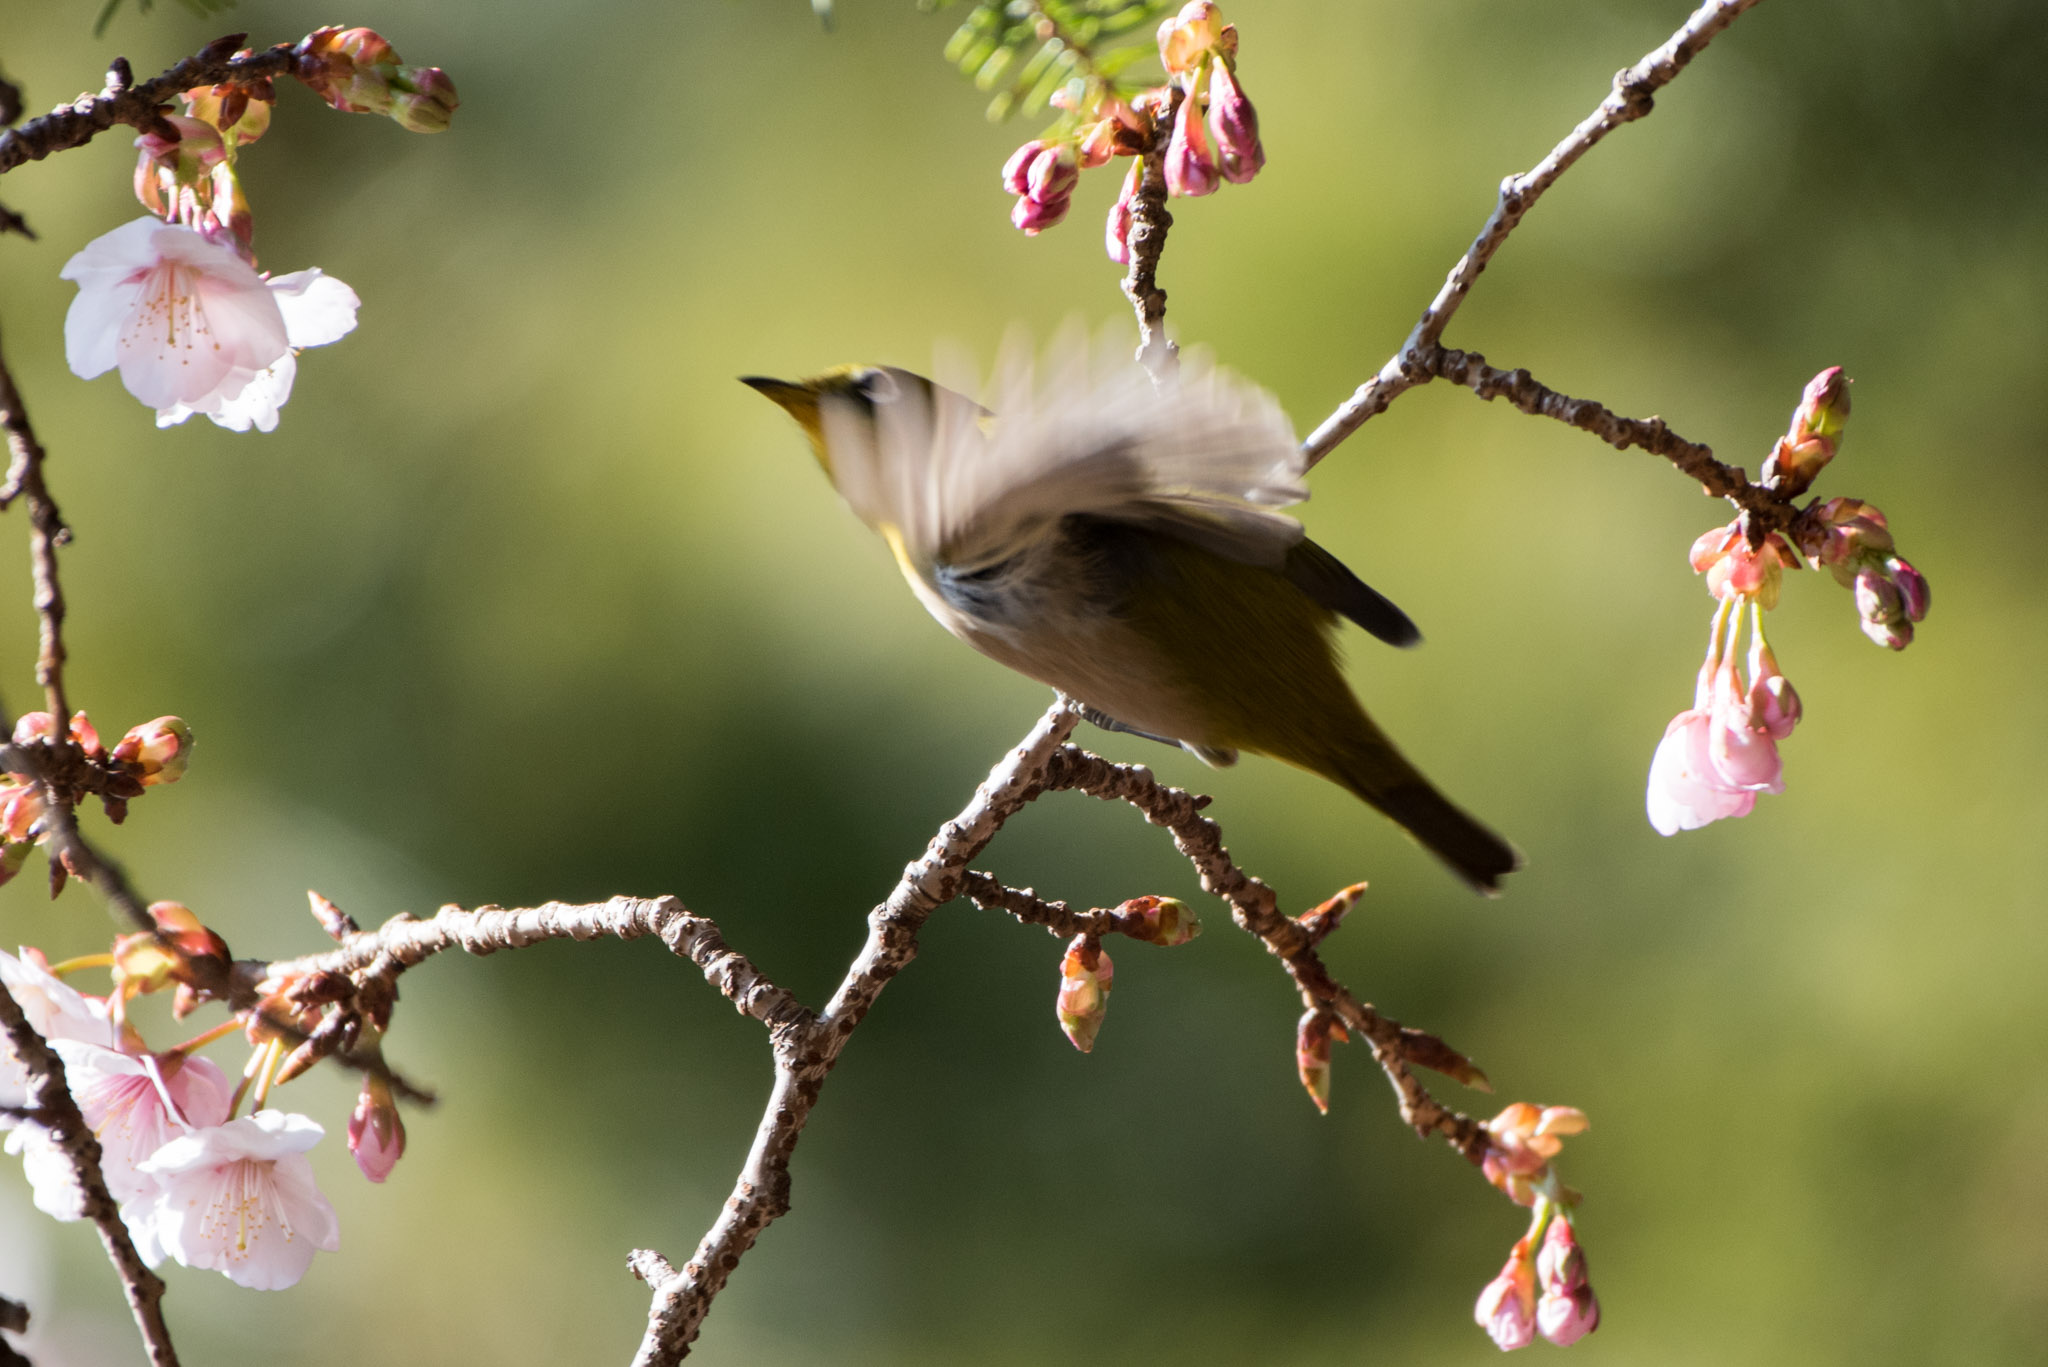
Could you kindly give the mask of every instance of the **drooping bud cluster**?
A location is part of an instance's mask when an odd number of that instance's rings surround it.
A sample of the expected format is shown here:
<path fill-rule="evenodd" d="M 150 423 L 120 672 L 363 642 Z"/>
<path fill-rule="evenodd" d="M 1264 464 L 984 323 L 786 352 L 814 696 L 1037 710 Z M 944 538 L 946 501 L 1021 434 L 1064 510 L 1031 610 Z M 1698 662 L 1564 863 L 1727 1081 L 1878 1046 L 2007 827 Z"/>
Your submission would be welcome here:
<path fill-rule="evenodd" d="M 109 818 L 117 823 L 125 818 L 129 803 L 150 787 L 175 782 L 185 773 L 192 744 L 191 730 L 181 719 L 166 715 L 133 728 L 109 751 L 84 711 L 71 715 L 65 740 L 56 739 L 51 714 L 33 711 L 18 719 L 11 741 L 16 748 L 41 750 L 44 770 L 63 801 L 72 807 L 89 796 L 98 796 Z M 51 834 L 44 788 L 22 774 L 0 772 L 0 885 L 20 871 L 33 847 L 45 843 Z M 52 891 L 61 891 L 68 869 L 53 860 Z"/>
<path fill-rule="evenodd" d="M 1776 743 L 1788 737 L 1802 716 L 1801 702 L 1764 637 L 1762 613 L 1777 605 L 1784 570 L 1800 568 L 1801 561 L 1830 569 L 1839 582 L 1852 589 L 1863 631 L 1875 642 L 1899 650 L 1909 643 L 1930 602 L 1927 581 L 1897 553 L 1883 513 L 1854 499 L 1834 498 L 1807 508 L 1796 528 L 1799 549 L 1775 532 L 1752 547 L 1745 517 L 1707 533 L 1696 540 L 1688 558 L 1719 604 L 1711 625 L 1708 652 L 1696 683 L 1694 705 L 1671 721 L 1653 757 L 1645 802 L 1651 824 L 1664 835 L 1752 812 L 1758 792 L 1783 792 L 1782 769 Z M 1806 386 L 1789 426 L 1763 467 L 1763 486 L 1788 496 L 1804 492 L 1838 452 L 1850 406 L 1848 380 L 1837 366 L 1821 372 Z M 1746 675 L 1736 670 L 1745 621 L 1750 634 Z"/>
<path fill-rule="evenodd" d="M 1515 1244 L 1501 1272 L 1482 1290 L 1473 1317 L 1503 1352 L 1528 1347 L 1538 1335 L 1563 1347 L 1598 1328 L 1600 1313 L 1567 1210 L 1579 1203 L 1579 1195 L 1562 1186 L 1551 1165 L 1564 1136 L 1584 1131 L 1587 1119 L 1579 1109 L 1515 1103 L 1487 1123 L 1482 1168 L 1489 1179 L 1515 1202 L 1532 1208 L 1531 1226 Z"/>
<path fill-rule="evenodd" d="M 1198 196 L 1213 193 L 1224 179 L 1238 184 L 1252 179 L 1265 162 L 1256 109 L 1245 94 L 1236 71 L 1238 36 L 1234 25 L 1223 23 L 1213 0 L 1192 0 L 1161 24 L 1157 47 L 1168 77 L 1164 84 L 1124 98 L 1106 81 L 1078 79 L 1052 98 L 1065 114 L 1054 128 L 1021 146 L 1004 166 L 1004 190 L 1018 197 L 1011 214 L 1014 225 L 1032 236 L 1065 218 L 1080 171 L 1102 166 L 1117 156 L 1140 157 L 1150 148 L 1162 120 L 1172 119 L 1163 169 L 1169 195 Z M 1141 167 L 1133 165 L 1111 210 L 1105 228 L 1105 251 L 1117 264 L 1128 264 L 1132 223 L 1142 180 Z"/>
<path fill-rule="evenodd" d="M 1898 651 L 1913 641 L 1915 624 L 1925 619 L 1930 603 L 1930 589 L 1924 576 L 1897 553 L 1884 513 L 1869 504 L 1846 498 L 1832 498 L 1820 506 L 1819 512 L 1827 533 L 1814 559 L 1815 567 L 1828 567 L 1838 582 L 1852 590 L 1862 630 L 1872 641 Z"/>
<path fill-rule="evenodd" d="M 343 29 L 331 26 L 314 30 L 295 47 L 295 76 L 338 111 L 387 115 L 412 132 L 432 133 L 445 131 L 459 103 L 453 83 L 439 67 L 404 67 L 392 46 L 382 36 L 367 28 Z"/>
<path fill-rule="evenodd" d="M 1672 720 L 1652 759 L 1645 804 L 1652 826 L 1666 836 L 1752 811 L 1758 794 L 1783 792 L 1782 765 L 1776 744 L 1790 735 L 1802 712 L 1798 695 L 1780 669 L 1763 632 L 1762 611 L 1776 604 L 1783 568 L 1798 565 L 1789 547 L 1774 535 L 1753 551 L 1737 523 L 1698 539 L 1691 560 L 1721 602 L 1712 621 L 1707 655 L 1697 678 L 1694 705 Z M 1744 622 L 1751 633 L 1747 678 L 1737 672 Z"/>
<path fill-rule="evenodd" d="M 1113 983 L 1113 964 L 1096 937 L 1080 934 L 1071 942 L 1061 962 L 1061 981 L 1056 1000 L 1056 1016 L 1062 1029 L 1077 1050 L 1090 1052 L 1106 1014 L 1107 1002 Z"/>

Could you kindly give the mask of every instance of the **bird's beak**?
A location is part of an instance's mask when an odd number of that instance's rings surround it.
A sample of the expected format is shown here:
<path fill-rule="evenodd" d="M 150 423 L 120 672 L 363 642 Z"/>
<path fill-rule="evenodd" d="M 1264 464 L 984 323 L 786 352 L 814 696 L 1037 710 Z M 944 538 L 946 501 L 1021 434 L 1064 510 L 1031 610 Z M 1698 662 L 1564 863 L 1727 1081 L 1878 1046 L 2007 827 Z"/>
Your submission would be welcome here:
<path fill-rule="evenodd" d="M 740 382 L 756 390 L 779 405 L 797 421 L 811 441 L 820 464 L 826 464 L 818 389 L 812 384 L 784 381 L 766 377 L 740 377 Z"/>

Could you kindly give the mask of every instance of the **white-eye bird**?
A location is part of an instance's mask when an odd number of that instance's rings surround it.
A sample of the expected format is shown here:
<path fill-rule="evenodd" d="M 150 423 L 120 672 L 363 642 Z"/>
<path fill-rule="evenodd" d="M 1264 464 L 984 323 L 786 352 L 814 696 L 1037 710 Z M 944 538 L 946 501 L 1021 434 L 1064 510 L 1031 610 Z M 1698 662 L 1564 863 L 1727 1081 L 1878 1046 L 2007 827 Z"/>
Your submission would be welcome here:
<path fill-rule="evenodd" d="M 1018 364 L 999 386 L 999 415 L 920 376 L 893 367 L 847 366 L 795 383 L 756 377 L 742 380 L 786 409 L 808 434 L 818 460 L 857 515 L 887 540 L 913 590 L 939 623 L 978 651 L 1077 700 L 1095 725 L 1180 745 L 1211 765 L 1231 765 L 1241 750 L 1271 756 L 1333 780 L 1393 819 L 1476 888 L 1489 893 L 1521 862 L 1514 848 L 1444 798 L 1368 717 L 1341 676 L 1332 639 L 1340 613 L 1395 646 L 1420 640 L 1411 621 L 1277 510 L 1306 499 L 1305 462 L 1284 414 L 1263 390 L 1189 360 L 1158 385 L 1133 364 L 1104 371 L 1081 348 L 1038 383 Z"/>

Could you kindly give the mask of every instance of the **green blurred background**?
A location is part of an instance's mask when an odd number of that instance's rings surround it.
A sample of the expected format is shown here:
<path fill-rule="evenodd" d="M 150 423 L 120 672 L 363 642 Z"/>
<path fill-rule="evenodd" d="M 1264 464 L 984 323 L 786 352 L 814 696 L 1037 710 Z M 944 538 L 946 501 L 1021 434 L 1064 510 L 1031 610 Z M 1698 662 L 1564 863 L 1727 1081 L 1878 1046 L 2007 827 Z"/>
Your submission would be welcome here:
<path fill-rule="evenodd" d="M 0 241 L 0 327 L 78 542 L 65 555 L 74 697 L 108 733 L 175 711 L 202 737 L 191 775 L 101 835 L 150 895 L 189 902 L 246 955 L 315 950 L 309 885 L 369 922 L 439 906 L 673 891 L 812 1004 L 837 980 L 873 903 L 1046 699 L 931 625 L 777 411 L 732 379 L 870 358 L 923 368 L 945 340 L 990 357 L 1005 329 L 1127 317 L 1098 240 L 1115 173 L 1087 176 L 1071 223 L 1030 241 L 1011 230 L 996 168 L 1035 123 L 994 127 L 938 52 L 954 22 L 897 0 L 844 0 L 828 34 L 799 0 L 573 6 L 516 0 L 251 0 L 209 21 L 165 3 L 90 37 L 95 4 L 10 3 L 0 60 L 37 111 L 97 85 L 114 52 L 150 74 L 231 27 L 270 44 L 327 22 L 368 25 L 457 80 L 464 107 L 445 137 L 331 113 L 295 86 L 245 165 L 266 268 L 324 267 L 362 294 L 360 330 L 307 358 L 277 434 L 155 428 L 115 379 L 75 380 L 60 349 L 69 253 L 136 214 L 125 133 L 4 178 L 42 242 Z M 1086 733 L 1084 742 L 1210 792 L 1235 854 L 1298 911 L 1360 877 L 1374 888 L 1327 955 L 1359 994 L 1473 1053 L 1501 1094 L 1444 1093 L 1484 1115 L 1511 1098 L 1583 1105 L 1595 1126 L 1565 1154 L 1607 1324 L 1573 1353 L 1584 1364 L 2040 1362 L 2048 1324 L 2044 643 L 2029 538 L 2047 517 L 2048 39 L 2036 1 L 1775 0 L 1747 16 L 1634 125 L 1568 175 L 1499 256 L 1447 339 L 1680 432 L 1755 470 L 1810 375 L 1838 362 L 1858 381 L 1847 448 L 1820 488 L 1876 501 L 1936 588 L 1933 617 L 1902 656 L 1872 647 L 1830 579 L 1792 576 L 1772 636 L 1809 716 L 1785 747 L 1787 788 L 1749 819 L 1660 840 L 1642 817 L 1643 775 L 1666 720 L 1687 703 L 1711 605 L 1683 555 L 1726 512 L 1661 464 L 1442 385 L 1408 395 L 1316 471 L 1310 530 L 1414 614 L 1430 642 L 1406 655 L 1348 636 L 1358 688 L 1426 770 L 1529 854 L 1505 900 L 1477 901 L 1387 825 L 1321 782 L 1261 761 L 1216 774 L 1143 741 Z M 1408 1136 L 1365 1054 L 1339 1051 L 1334 1114 L 1319 1118 L 1292 1076 L 1293 999 L 1269 958 L 1225 923 L 1177 953 L 1128 946 L 1098 1052 L 1075 1054 L 1052 1023 L 1057 944 L 963 905 L 945 909 L 846 1055 L 796 1156 L 794 1214 L 766 1235 L 711 1314 L 696 1360 L 716 1364 L 1488 1362 L 1495 1351 L 1468 1316 L 1521 1217 L 1449 1153 Z M 728 1189 L 766 1094 L 761 1034 L 652 943 L 439 960 L 407 977 L 390 1053 L 443 1094 L 386 1187 L 363 1184 L 339 1140 L 353 1088 L 319 1075 L 280 1096 L 330 1127 L 314 1162 L 344 1216 L 343 1249 L 282 1295 L 174 1269 L 169 1314 L 188 1362 L 622 1362 L 647 1304 L 623 1259 L 637 1245 L 685 1257 Z M 1181 205 L 1162 273 L 1177 334 L 1269 386 L 1306 431 L 1390 353 L 1489 209 L 1499 177 L 1532 164 L 1685 15 L 1682 2 L 1360 3 L 1231 5 L 1272 164 L 1256 183 Z M 1130 813 L 1061 797 L 1018 819 L 981 862 L 1007 880 L 1086 905 L 1196 888 L 1164 839 Z M 39 1364 L 140 1358 L 91 1232 L 35 1218 L 12 1177 L 0 1189 L 8 1286 L 34 1302 Z M 89 895 L 42 900 L 38 865 L 0 895 L 0 940 L 86 953 L 109 929 Z M 18 710 L 34 696 L 24 524 L 16 511 L 0 692 Z"/>

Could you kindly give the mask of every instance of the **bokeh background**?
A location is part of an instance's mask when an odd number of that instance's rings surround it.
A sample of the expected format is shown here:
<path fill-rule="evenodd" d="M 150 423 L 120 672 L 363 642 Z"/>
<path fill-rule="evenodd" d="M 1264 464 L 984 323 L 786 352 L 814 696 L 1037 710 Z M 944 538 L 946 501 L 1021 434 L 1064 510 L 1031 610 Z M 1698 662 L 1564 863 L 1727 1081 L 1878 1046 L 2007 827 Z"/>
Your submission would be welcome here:
<path fill-rule="evenodd" d="M 939 52 L 956 19 L 897 0 L 843 0 L 829 33 L 799 0 L 565 5 L 516 0 L 253 0 L 208 21 L 166 2 L 90 36 L 96 2 L 10 6 L 0 60 L 37 111 L 92 87 L 115 52 L 150 74 L 230 28 L 270 44 L 327 22 L 369 25 L 457 79 L 464 106 L 445 137 L 332 113 L 295 85 L 245 166 L 266 268 L 325 267 L 362 294 L 360 330 L 308 356 L 277 434 L 156 429 L 114 377 L 77 381 L 60 349 L 69 253 L 136 214 L 125 135 L 17 171 L 0 192 L 43 236 L 0 242 L 0 327 L 78 541 L 65 555 L 74 697 L 108 731 L 177 711 L 202 738 L 191 775 L 100 836 L 150 895 L 189 902 L 246 955 L 311 951 L 310 885 L 369 922 L 434 907 L 675 892 L 813 1004 L 838 980 L 870 906 L 1046 700 L 931 625 L 780 414 L 732 379 L 871 358 L 924 368 L 941 341 L 990 357 L 1005 329 L 1126 317 L 1098 237 L 1116 173 L 1087 176 L 1070 223 L 1030 241 L 1011 230 L 996 168 L 1036 124 L 993 125 Z M 1594 1125 L 1565 1155 L 1607 1324 L 1572 1353 L 1584 1364 L 2038 1362 L 2048 1330 L 2048 958 L 2039 530 L 2047 520 L 2048 36 L 2034 1 L 1778 0 L 1749 14 L 1633 125 L 1572 171 L 1496 259 L 1448 340 L 1758 465 L 1809 375 L 1838 362 L 1857 380 L 1847 447 L 1820 487 L 1878 502 L 1935 587 L 1934 614 L 1904 655 L 1870 646 L 1831 579 L 1793 575 L 1771 627 L 1809 717 L 1785 747 L 1787 788 L 1749 819 L 1660 840 L 1640 809 L 1650 751 L 1689 693 L 1711 606 L 1683 553 L 1726 513 L 1660 463 L 1441 385 L 1408 395 L 1316 471 L 1310 530 L 1412 612 L 1430 641 L 1410 654 L 1348 636 L 1356 686 L 1427 771 L 1529 854 L 1506 899 L 1475 900 L 1389 826 L 1318 781 L 1260 761 L 1215 774 L 1145 742 L 1090 733 L 1085 742 L 1211 792 L 1234 852 L 1298 910 L 1361 877 L 1374 888 L 1327 955 L 1360 994 L 1474 1054 L 1501 1094 L 1444 1093 L 1483 1115 L 1510 1098 L 1583 1105 Z M 1456 1158 L 1405 1133 L 1366 1055 L 1339 1051 L 1334 1114 L 1319 1118 L 1292 1076 L 1293 999 L 1269 959 L 1218 916 L 1188 949 L 1125 948 L 1098 1052 L 1077 1055 L 1052 1023 L 1057 943 L 962 905 L 942 911 L 836 1073 L 795 1160 L 795 1212 L 752 1253 L 705 1327 L 705 1364 L 1484 1363 L 1495 1351 L 1468 1317 L 1522 1218 Z M 442 1093 L 386 1187 L 363 1184 L 338 1141 L 353 1088 L 319 1075 L 280 1095 L 330 1127 L 314 1163 L 344 1216 L 343 1249 L 281 1295 L 174 1268 L 169 1313 L 187 1362 L 607 1363 L 629 1356 L 646 1307 L 627 1249 L 686 1256 L 728 1189 L 766 1093 L 761 1034 L 651 942 L 439 960 L 407 977 L 390 1053 Z M 1683 3 L 1350 0 L 1229 6 L 1272 163 L 1255 184 L 1180 205 L 1163 271 L 1175 331 L 1271 388 L 1305 432 L 1389 354 L 1487 212 L 1500 176 L 1530 166 L 1685 15 Z M 1166 842 L 1133 815 L 1069 796 L 1036 806 L 982 860 L 1008 881 L 1087 905 L 1196 887 Z M 91 1232 L 42 1220 L 0 1179 L 0 1289 L 33 1301 L 39 1364 L 140 1358 Z M 89 894 L 42 899 L 38 864 L 0 895 L 0 939 L 82 954 L 110 929 Z M 0 693 L 19 710 L 34 692 L 24 526 L 12 515 L 14 592 L 0 594 Z"/>

